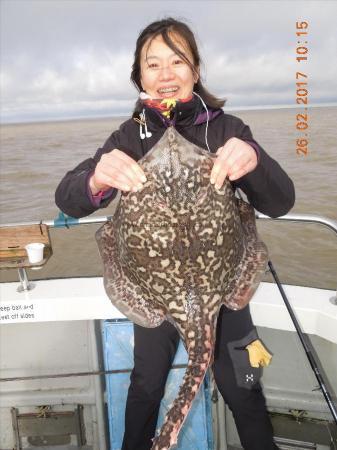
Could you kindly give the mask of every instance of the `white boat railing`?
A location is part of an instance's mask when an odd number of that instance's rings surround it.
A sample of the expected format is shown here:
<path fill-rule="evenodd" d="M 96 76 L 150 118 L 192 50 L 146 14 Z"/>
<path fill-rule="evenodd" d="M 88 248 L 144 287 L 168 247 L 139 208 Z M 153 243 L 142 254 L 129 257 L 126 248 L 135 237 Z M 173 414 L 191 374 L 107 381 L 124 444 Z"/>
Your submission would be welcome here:
<path fill-rule="evenodd" d="M 62 212 L 60 212 L 58 217 L 53 220 L 47 220 L 10 223 L 2 224 L 0 228 L 39 225 L 45 225 L 51 228 L 68 228 L 79 225 L 100 224 L 112 219 L 113 216 L 98 216 L 79 218 L 74 218 L 66 215 Z M 304 223 L 317 224 L 322 225 L 333 231 L 337 237 L 337 221 L 324 216 L 305 214 L 289 214 L 276 218 L 272 218 L 256 211 L 255 210 L 256 218 L 260 220 L 279 221 Z M 28 290 L 34 285 L 29 284 L 25 268 L 18 268 L 20 285 L 19 290 L 24 291 Z M 336 297 L 335 304 L 337 304 L 337 295 Z"/>
<path fill-rule="evenodd" d="M 304 223 L 319 224 L 324 226 L 334 231 L 337 235 L 337 221 L 331 219 L 324 216 L 305 214 L 289 214 L 276 218 L 272 218 L 261 213 L 256 213 L 256 217 L 257 219 L 277 221 L 301 222 Z"/>
<path fill-rule="evenodd" d="M 25 222 L 8 223 L 0 225 L 3 227 L 9 227 L 29 225 L 36 225 L 43 224 L 52 228 L 69 227 L 78 225 L 97 224 L 104 223 L 112 218 L 112 216 L 99 216 L 80 218 L 74 218 L 60 213 L 57 219 Z M 323 225 L 333 231 L 334 231 L 337 236 L 337 221 L 324 216 L 307 214 L 289 214 L 276 218 L 272 218 L 256 211 L 256 218 L 260 220 L 280 221 L 295 222 L 307 223 Z"/>

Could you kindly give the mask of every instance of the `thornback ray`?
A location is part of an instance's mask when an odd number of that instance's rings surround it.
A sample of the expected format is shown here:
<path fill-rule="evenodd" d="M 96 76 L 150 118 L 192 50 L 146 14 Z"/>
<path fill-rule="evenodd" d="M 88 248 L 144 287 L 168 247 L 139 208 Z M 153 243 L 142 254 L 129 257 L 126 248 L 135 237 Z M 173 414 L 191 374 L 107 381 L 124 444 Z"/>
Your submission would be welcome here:
<path fill-rule="evenodd" d="M 247 305 L 259 284 L 266 268 L 268 257 L 267 248 L 257 234 L 254 207 L 236 197 L 230 181 L 226 179 L 220 190 L 210 183 L 210 175 L 216 156 L 185 139 L 171 126 L 148 153 L 138 162 L 147 176 L 147 181 L 139 192 L 123 192 L 113 217 L 97 231 L 96 237 L 103 263 L 105 289 L 113 304 L 128 318 L 136 324 L 146 327 L 157 327 L 166 319 L 177 328 L 188 354 L 188 365 L 177 396 L 167 414 L 158 435 L 154 438 L 152 450 L 166 450 L 177 444 L 178 435 L 206 373 L 213 360 L 218 313 L 223 304 L 234 310 L 239 310 Z"/>

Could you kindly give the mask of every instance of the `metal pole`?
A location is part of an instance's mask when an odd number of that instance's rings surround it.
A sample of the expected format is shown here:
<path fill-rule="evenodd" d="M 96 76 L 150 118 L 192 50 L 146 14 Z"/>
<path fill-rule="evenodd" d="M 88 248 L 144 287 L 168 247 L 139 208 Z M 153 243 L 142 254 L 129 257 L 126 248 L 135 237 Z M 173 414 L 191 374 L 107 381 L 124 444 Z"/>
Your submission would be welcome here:
<path fill-rule="evenodd" d="M 22 292 L 30 290 L 35 286 L 34 283 L 29 282 L 25 268 L 18 267 L 18 271 L 20 284 L 18 288 L 17 287 L 17 292 Z"/>
<path fill-rule="evenodd" d="M 64 216 L 55 220 L 46 220 L 26 222 L 18 222 L 1 224 L 1 227 L 11 227 L 25 225 L 35 225 L 44 224 L 51 228 L 59 227 L 68 228 L 79 225 L 90 224 L 96 224 L 105 223 L 106 221 L 111 219 L 111 216 L 95 216 L 76 219 L 68 216 Z M 324 226 L 335 232 L 337 235 L 337 221 L 323 216 L 304 214 L 289 214 L 276 218 L 272 218 L 256 211 L 255 214 L 257 219 L 262 220 L 284 222 L 295 222 L 315 224 L 319 224 Z"/>
<path fill-rule="evenodd" d="M 125 373 L 129 373 L 133 370 L 130 368 L 126 369 L 102 370 L 87 371 L 85 372 L 77 372 L 56 374 L 24 376 L 16 377 L 12 377 L 0 378 L 0 382 L 24 381 L 31 380 L 51 379 L 56 378 L 63 378 L 76 377 L 98 375 L 107 375 Z M 172 369 L 177 369 L 186 368 L 188 364 L 176 364 L 171 366 Z"/>
<path fill-rule="evenodd" d="M 268 265 L 278 287 L 288 311 L 296 330 L 306 354 L 307 358 L 316 377 L 325 399 L 334 419 L 334 420 L 337 425 L 337 411 L 330 394 L 326 386 L 323 378 L 320 372 L 314 357 L 311 350 L 311 344 L 309 340 L 305 338 L 303 331 L 302 331 L 292 308 L 280 282 L 277 274 L 275 270 L 271 261 L 268 261 Z"/>

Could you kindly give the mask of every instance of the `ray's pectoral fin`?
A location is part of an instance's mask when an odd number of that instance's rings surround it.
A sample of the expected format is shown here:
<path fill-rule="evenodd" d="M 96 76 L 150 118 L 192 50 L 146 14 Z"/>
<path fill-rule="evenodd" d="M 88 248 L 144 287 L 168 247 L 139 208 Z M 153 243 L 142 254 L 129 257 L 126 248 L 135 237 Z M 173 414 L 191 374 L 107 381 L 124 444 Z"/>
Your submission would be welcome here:
<path fill-rule="evenodd" d="M 268 261 L 268 251 L 266 246 L 259 238 L 256 227 L 255 210 L 251 205 L 241 200 L 238 200 L 238 208 L 242 227 L 243 235 L 246 244 L 244 253 L 242 259 L 238 265 L 236 272 L 238 275 L 233 281 L 230 286 L 229 293 L 224 300 L 226 305 L 234 309 L 241 309 L 246 306 L 251 299 L 261 281 L 266 269 Z"/>
<path fill-rule="evenodd" d="M 95 236 L 103 263 L 103 273 L 105 290 L 107 294 L 114 306 L 131 321 L 143 327 L 152 328 L 159 326 L 164 321 L 166 317 L 164 309 L 159 306 L 154 304 L 145 298 L 140 287 L 136 285 L 131 285 L 130 281 L 126 275 L 124 270 L 120 262 L 120 256 L 118 252 L 115 230 L 112 222 L 110 220 L 98 229 Z"/>

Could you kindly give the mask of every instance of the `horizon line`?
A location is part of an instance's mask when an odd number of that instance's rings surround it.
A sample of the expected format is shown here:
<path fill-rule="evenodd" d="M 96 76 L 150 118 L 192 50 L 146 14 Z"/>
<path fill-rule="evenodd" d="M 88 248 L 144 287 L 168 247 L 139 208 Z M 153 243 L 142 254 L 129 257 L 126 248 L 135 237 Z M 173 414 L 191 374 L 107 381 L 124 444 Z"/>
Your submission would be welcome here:
<path fill-rule="evenodd" d="M 112 113 L 108 114 L 100 114 L 72 116 L 68 116 L 52 118 L 42 119 L 28 119 L 8 121 L 0 121 L 0 125 L 12 125 L 29 124 L 40 123 L 63 122 L 73 121 L 88 120 L 96 120 L 114 118 L 125 118 L 130 117 L 130 114 L 123 114 Z M 262 110 L 289 109 L 304 109 L 299 105 L 287 104 L 285 105 L 255 105 L 253 106 L 249 105 L 227 107 L 223 107 L 224 112 L 229 111 L 255 111 Z M 337 102 L 330 102 L 326 103 L 322 103 L 310 104 L 306 105 L 307 108 L 326 107 L 337 107 Z"/>

